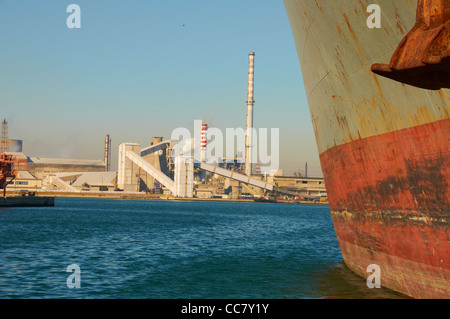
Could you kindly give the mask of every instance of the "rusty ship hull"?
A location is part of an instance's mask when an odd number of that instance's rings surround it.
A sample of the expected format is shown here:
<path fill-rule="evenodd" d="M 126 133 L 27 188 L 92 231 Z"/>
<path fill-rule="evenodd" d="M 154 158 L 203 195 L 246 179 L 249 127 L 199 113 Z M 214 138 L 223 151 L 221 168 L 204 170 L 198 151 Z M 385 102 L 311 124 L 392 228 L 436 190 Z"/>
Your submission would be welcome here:
<path fill-rule="evenodd" d="M 392 80 L 378 75 L 371 71 L 372 64 L 389 62 L 399 45 L 415 24 L 418 2 L 414 0 L 284 0 L 298 54 L 329 200 L 329 204 L 336 233 L 345 264 L 361 277 L 368 278 L 367 266 L 374 264 L 380 266 L 382 286 L 415 298 L 450 298 L 450 102 L 448 89 L 429 90 Z M 370 4 L 378 4 L 382 11 L 381 28 L 370 29 L 367 25 L 369 14 L 367 9 Z"/>

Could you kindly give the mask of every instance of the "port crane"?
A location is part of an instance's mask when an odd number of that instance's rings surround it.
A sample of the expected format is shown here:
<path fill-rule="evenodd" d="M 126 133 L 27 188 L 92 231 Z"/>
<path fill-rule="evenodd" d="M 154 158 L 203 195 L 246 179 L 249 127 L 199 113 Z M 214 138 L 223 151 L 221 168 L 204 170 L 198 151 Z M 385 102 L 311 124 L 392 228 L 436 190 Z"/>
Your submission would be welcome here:
<path fill-rule="evenodd" d="M 0 189 L 3 189 L 3 197 L 6 197 L 6 188 L 16 177 L 16 172 L 13 168 L 14 158 L 12 155 L 10 155 L 3 153 L 4 154 L 0 154 Z"/>

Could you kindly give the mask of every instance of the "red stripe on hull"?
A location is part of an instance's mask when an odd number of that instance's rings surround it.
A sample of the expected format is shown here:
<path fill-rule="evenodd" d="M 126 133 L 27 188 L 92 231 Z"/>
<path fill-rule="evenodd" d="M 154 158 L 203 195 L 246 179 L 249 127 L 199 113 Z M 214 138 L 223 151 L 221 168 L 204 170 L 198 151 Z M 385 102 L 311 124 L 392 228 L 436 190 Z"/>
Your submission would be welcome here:
<path fill-rule="evenodd" d="M 382 269 L 382 284 L 387 287 L 417 298 L 450 298 L 450 119 L 376 136 L 335 147 L 321 154 L 321 161 L 335 228 L 345 262 L 353 271 L 367 278 L 366 267 L 371 264 L 378 264 Z"/>

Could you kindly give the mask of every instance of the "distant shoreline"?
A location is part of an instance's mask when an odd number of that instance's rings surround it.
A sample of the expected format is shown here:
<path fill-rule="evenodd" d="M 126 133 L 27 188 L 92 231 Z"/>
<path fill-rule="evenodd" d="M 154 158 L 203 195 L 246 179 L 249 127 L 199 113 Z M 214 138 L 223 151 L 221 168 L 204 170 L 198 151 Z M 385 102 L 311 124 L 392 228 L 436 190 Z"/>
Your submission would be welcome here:
<path fill-rule="evenodd" d="M 217 202 L 254 202 L 254 199 L 235 199 L 213 198 L 181 198 L 165 195 L 158 195 L 142 193 L 109 192 L 77 192 L 45 191 L 36 191 L 36 196 L 42 197 L 69 198 L 97 198 L 110 199 L 133 200 L 152 200 L 175 201 L 194 201 Z M 282 200 L 278 200 L 277 203 L 270 203 L 273 204 L 298 204 L 321 205 L 328 205 L 328 202 L 298 201 Z M 20 195 L 20 191 L 7 191 L 7 197 Z"/>

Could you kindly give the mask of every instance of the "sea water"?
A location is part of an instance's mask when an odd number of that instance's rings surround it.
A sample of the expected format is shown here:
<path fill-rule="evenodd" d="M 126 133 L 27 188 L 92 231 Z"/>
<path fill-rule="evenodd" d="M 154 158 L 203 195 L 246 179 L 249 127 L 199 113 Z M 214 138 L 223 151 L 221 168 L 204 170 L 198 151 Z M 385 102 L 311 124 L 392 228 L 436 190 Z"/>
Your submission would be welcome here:
<path fill-rule="evenodd" d="M 55 207 L 27 208 L 6 208 L 0 210 L 0 298 L 41 298 L 188 299 L 242 299 L 266 298 L 270 299 L 351 298 L 401 298 L 396 293 L 383 289 L 369 289 L 364 278 L 354 275 L 344 264 L 334 230 L 329 207 L 324 205 L 277 204 L 272 203 L 140 200 L 86 199 L 55 198 Z M 73 265 L 79 269 L 79 273 L 73 273 Z"/>

